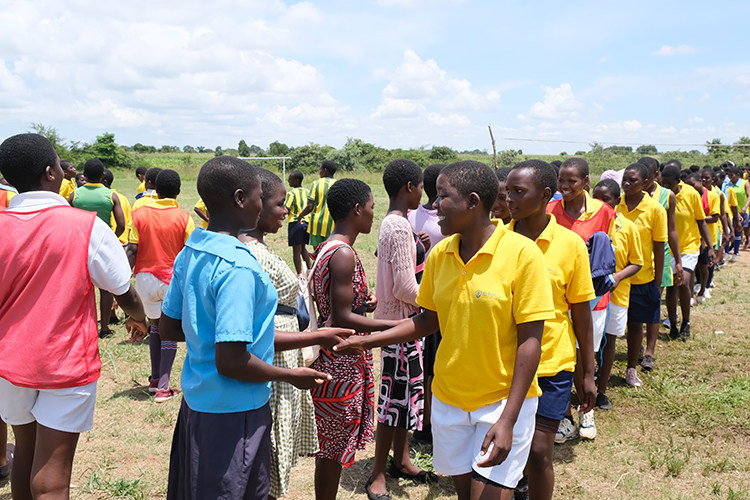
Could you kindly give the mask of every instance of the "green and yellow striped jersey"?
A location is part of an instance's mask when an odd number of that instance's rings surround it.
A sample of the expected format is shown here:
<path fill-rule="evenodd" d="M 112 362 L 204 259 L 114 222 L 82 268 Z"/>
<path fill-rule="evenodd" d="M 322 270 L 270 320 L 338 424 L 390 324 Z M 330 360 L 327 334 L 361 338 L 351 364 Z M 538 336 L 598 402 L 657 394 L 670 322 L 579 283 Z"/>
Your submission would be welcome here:
<path fill-rule="evenodd" d="M 300 213 L 306 208 L 308 201 L 308 196 L 306 188 L 302 187 L 295 187 L 297 188 L 292 188 L 287 192 L 284 205 L 289 211 L 289 222 L 296 222 Z M 308 215 L 301 219 L 305 222 L 309 222 L 310 216 Z"/>
<path fill-rule="evenodd" d="M 334 223 L 327 206 L 327 195 L 330 188 L 335 181 L 335 179 L 328 177 L 324 177 L 312 182 L 308 199 L 314 201 L 315 206 L 311 214 L 311 219 L 308 228 L 308 234 L 319 236 L 326 238 L 330 235 L 333 229 Z"/>

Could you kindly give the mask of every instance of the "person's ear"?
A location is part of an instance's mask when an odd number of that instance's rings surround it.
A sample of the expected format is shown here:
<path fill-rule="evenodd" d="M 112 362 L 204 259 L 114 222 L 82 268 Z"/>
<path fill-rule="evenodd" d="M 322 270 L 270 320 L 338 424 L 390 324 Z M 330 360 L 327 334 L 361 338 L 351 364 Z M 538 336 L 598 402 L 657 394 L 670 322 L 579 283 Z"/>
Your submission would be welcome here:
<path fill-rule="evenodd" d="M 236 189 L 234 193 L 233 194 L 233 198 L 236 205 L 240 208 L 244 208 L 244 205 L 247 199 L 246 193 L 241 189 Z"/>
<path fill-rule="evenodd" d="M 471 209 L 478 207 L 480 204 L 481 200 L 478 194 L 472 191 L 469 195 L 469 199 L 468 208 Z"/>
<path fill-rule="evenodd" d="M 542 199 L 544 200 L 545 198 L 548 203 L 550 199 L 551 199 L 554 193 L 552 191 L 549 187 L 545 187 L 542 194 Z"/>
<path fill-rule="evenodd" d="M 354 213 L 356 216 L 360 216 L 361 215 L 363 211 L 363 207 L 361 204 L 357 203 L 353 208 Z"/>
<path fill-rule="evenodd" d="M 50 181 L 54 181 L 55 179 L 54 166 L 47 166 L 45 169 L 45 175 L 47 180 Z"/>

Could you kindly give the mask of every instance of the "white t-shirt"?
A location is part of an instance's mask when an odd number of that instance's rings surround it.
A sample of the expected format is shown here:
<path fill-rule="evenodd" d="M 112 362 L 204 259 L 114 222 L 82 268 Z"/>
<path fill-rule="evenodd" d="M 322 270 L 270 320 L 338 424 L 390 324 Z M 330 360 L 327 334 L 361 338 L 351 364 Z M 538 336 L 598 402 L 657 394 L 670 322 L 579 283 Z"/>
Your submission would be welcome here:
<path fill-rule="evenodd" d="M 131 270 L 126 255 L 120 242 L 109 226 L 96 216 L 91 233 L 88 250 L 88 267 L 92 282 L 96 287 L 110 292 L 115 295 L 121 295 L 127 292 L 130 287 Z M 55 206 L 69 206 L 66 200 L 56 193 L 45 191 L 32 191 L 17 195 L 11 199 L 7 211 L 17 213 L 27 213 Z"/>
<path fill-rule="evenodd" d="M 425 256 L 429 255 L 430 250 L 435 247 L 438 242 L 446 237 L 442 234 L 439 226 L 437 222 L 437 210 L 427 210 L 421 205 L 415 210 L 411 210 L 407 215 L 408 220 L 415 233 L 426 232 L 430 238 L 430 248 Z"/>

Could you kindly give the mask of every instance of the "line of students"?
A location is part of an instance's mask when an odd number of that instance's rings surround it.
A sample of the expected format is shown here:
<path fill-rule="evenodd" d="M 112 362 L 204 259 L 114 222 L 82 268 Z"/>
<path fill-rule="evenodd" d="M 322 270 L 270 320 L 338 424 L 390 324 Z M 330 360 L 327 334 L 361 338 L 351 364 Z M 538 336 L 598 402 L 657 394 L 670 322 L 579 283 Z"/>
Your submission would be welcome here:
<path fill-rule="evenodd" d="M 58 201 L 43 191 L 59 192 L 64 174 L 53 148 L 39 136 L 22 133 L 0 145 L 0 170 L 22 193 L 0 219 L 0 228 L 28 237 L 2 249 L 3 262 L 15 262 L 28 244 L 41 258 L 21 277 L 34 297 L 2 289 L 1 323 L 21 326 L 2 335 L 3 344 L 17 342 L 38 323 L 32 320 L 37 298 L 47 293 L 41 276 L 64 263 L 79 274 L 73 285 L 82 292 L 69 298 L 87 336 L 72 339 L 62 347 L 80 351 L 90 369 L 69 366 L 10 363 L 0 369 L 0 414 L 15 427 L 18 444 L 13 487 L 36 492 L 66 490 L 78 433 L 90 427 L 99 368 L 95 347 L 96 317 L 90 281 L 118 296 L 134 340 L 146 334 L 144 310 L 158 326 L 150 331 L 164 357 L 164 343 L 188 342 L 181 386 L 184 392 L 171 453 L 168 498 L 267 498 L 286 494 L 290 469 L 300 453 L 316 456 L 316 498 L 335 498 L 342 466 L 352 465 L 356 451 L 372 440 L 375 410 L 371 347 L 383 347 L 375 465 L 366 489 L 369 498 L 385 498 L 385 460 L 392 445 L 397 455 L 389 474 L 425 481 L 431 477 L 410 464 L 406 430 L 420 428 L 423 411 L 422 339 L 440 330 L 443 339 L 435 354 L 430 417 L 436 471 L 452 476 L 460 499 L 491 497 L 507 499 L 525 474 L 530 498 L 551 498 L 554 485 L 552 447 L 570 410 L 570 392 L 576 383 L 583 436 L 595 437 L 592 408 L 599 400 L 594 380 L 594 352 L 604 345 L 599 388 L 617 337 L 628 327 L 630 385 L 639 385 L 629 354 L 640 347 L 643 323 L 658 326 L 659 289 L 669 210 L 674 199 L 675 224 L 686 236 L 672 249 L 676 281 L 670 293 L 690 282 L 696 240 L 705 240 L 709 265 L 714 258 L 712 239 L 697 192 L 675 180 L 669 164 L 662 173 L 662 182 L 672 191 L 665 209 L 644 192 L 650 170 L 643 164 L 630 165 L 623 176 L 624 200 L 612 184 L 599 183 L 592 199 L 588 194 L 588 165 L 577 157 L 564 162 L 558 173 L 546 163 L 532 159 L 499 176 L 484 164 L 465 160 L 442 168 L 435 181 L 435 215 L 444 239 L 431 248 L 407 223 L 408 210 L 419 210 L 423 177 L 418 167 L 406 159 L 390 163 L 383 174 L 391 205 L 378 233 L 378 300 L 371 292 L 354 246 L 358 235 L 372 230 L 374 200 L 368 185 L 355 179 L 328 182 L 336 166 L 321 167 L 322 179 L 297 220 L 323 197 L 331 233 L 318 241 L 312 284 L 323 330 L 299 333 L 297 319 L 278 304 L 295 309 L 298 283 L 293 272 L 264 244 L 264 234 L 277 232 L 288 213 L 289 198 L 279 177 L 235 158 L 217 157 L 204 164 L 198 177 L 198 191 L 210 216 L 206 230 L 191 231 L 187 214 L 175 209 L 180 177 L 165 170 L 144 182 L 146 202 L 134 208 L 128 250 L 142 304 L 130 287 L 130 271 L 116 238 L 100 234 L 114 213 L 117 232 L 125 225 L 117 197 L 97 186 L 105 174 L 94 161 L 84 169 L 89 187 L 68 199 L 98 213 L 61 212 Z M 594 233 L 605 233 L 615 244 L 612 294 L 595 291 L 586 243 Z M 91 264 L 92 226 L 102 240 L 122 254 L 107 254 L 108 265 Z M 61 215 L 71 217 L 83 230 L 66 235 L 43 230 Z M 305 368 L 299 348 L 315 343 L 323 348 L 311 368 Z M 49 327 L 39 335 L 39 353 L 55 347 Z M 170 390 L 161 367 L 151 372 L 159 390 Z M 681 290 L 684 332 L 689 336 L 689 316 Z M 62 458 L 51 470 L 40 463 L 57 453 Z M 512 220 L 506 225 L 489 214 L 504 215 L 503 201 Z M 49 405 L 75 405 L 63 416 Z M 157 280 L 138 285 L 141 274 Z M 115 267 L 112 277 L 94 277 Z M 562 199 L 550 203 L 557 190 Z"/>

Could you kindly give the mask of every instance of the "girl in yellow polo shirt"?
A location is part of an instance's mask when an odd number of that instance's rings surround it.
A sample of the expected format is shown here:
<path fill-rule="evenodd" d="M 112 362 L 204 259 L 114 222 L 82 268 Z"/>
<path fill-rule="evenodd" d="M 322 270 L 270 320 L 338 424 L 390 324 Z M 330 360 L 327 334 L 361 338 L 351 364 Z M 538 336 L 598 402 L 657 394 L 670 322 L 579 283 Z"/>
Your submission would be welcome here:
<path fill-rule="evenodd" d="M 581 237 L 558 224 L 554 215 L 546 213 L 547 205 L 557 186 L 557 175 L 552 166 L 540 160 L 529 160 L 516 165 L 507 177 L 508 205 L 513 220 L 507 228 L 536 242 L 543 254 L 552 288 L 555 318 L 545 322 L 541 356 L 537 375 L 542 392 L 536 414 L 536 427 L 526 471 L 528 476 L 530 497 L 538 499 L 551 499 L 554 488 L 553 451 L 557 431 L 568 410 L 576 363 L 576 339 L 579 343 L 583 373 L 583 392 L 580 396 L 581 433 L 592 440 L 595 436 L 593 414 L 596 392 L 594 381 L 594 351 L 589 301 L 596 298 L 592 282 L 587 248 Z"/>

